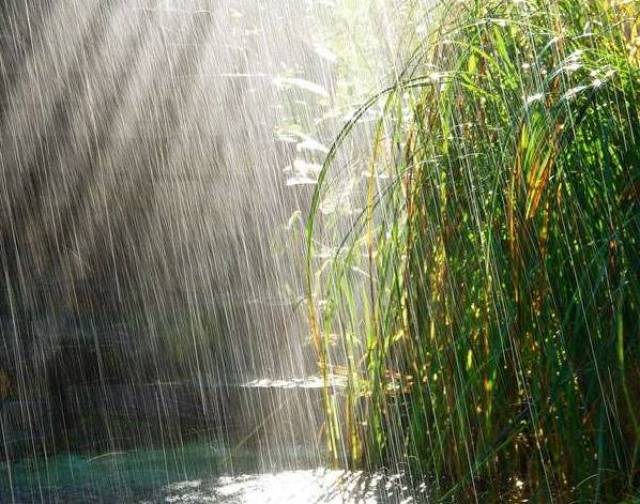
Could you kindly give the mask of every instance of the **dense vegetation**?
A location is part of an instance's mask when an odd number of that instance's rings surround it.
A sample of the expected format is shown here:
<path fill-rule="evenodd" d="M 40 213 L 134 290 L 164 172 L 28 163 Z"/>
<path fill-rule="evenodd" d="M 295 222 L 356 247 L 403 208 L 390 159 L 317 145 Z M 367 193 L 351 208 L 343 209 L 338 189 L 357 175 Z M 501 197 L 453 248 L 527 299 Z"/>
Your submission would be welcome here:
<path fill-rule="evenodd" d="M 414 474 L 432 475 L 435 495 L 463 500 L 621 500 L 636 494 L 640 485 L 640 211 L 640 9 L 636 2 L 607 0 L 466 0 L 439 4 L 427 14 L 428 34 L 423 36 L 394 84 L 364 104 L 338 137 L 322 168 L 307 226 L 307 293 L 311 332 L 326 379 L 327 443 L 337 462 L 343 453 L 350 464 L 382 465 L 407 459 Z M 323 200 L 346 177 L 344 164 L 336 162 L 360 118 L 381 109 L 366 175 L 359 180 L 362 211 L 349 216 L 321 213 Z M 331 388 L 330 374 L 346 375 L 346 401 Z M 330 258 L 316 251 L 332 239 L 336 246 Z"/>

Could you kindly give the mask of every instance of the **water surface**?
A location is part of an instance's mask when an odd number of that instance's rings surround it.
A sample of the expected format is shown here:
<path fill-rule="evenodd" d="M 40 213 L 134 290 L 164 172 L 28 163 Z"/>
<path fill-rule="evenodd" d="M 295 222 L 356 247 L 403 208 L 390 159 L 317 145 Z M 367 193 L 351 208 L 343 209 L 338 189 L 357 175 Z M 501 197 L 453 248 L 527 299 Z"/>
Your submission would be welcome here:
<path fill-rule="evenodd" d="M 232 450 L 219 444 L 195 443 L 179 447 L 164 449 L 143 449 L 106 453 L 98 455 L 62 454 L 49 458 L 36 458 L 0 464 L 0 502 L 31 503 L 86 503 L 93 502 L 116 503 L 248 503 L 334 503 L 423 502 L 424 486 L 412 492 L 399 475 L 387 476 L 310 467 L 303 469 L 283 469 L 273 472 L 257 472 L 255 453 L 247 449 Z M 300 448 L 291 447 L 298 452 L 300 468 L 311 464 L 311 457 Z"/>

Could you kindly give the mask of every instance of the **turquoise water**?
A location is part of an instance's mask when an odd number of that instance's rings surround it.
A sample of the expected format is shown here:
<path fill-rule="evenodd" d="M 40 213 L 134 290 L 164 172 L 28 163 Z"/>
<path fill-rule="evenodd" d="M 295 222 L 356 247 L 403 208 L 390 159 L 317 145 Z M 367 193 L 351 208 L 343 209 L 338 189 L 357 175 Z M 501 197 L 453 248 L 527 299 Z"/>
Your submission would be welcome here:
<path fill-rule="evenodd" d="M 219 446 L 208 444 L 195 444 L 166 450 L 151 449 L 106 453 L 93 456 L 74 454 L 63 454 L 48 458 L 27 459 L 11 463 L 0 464 L 0 502 L 128 502 L 156 497 L 159 491 L 176 482 L 210 478 L 233 470 L 236 462 L 239 471 L 243 462 L 246 467 L 250 466 L 250 460 L 232 462 L 228 452 Z"/>
<path fill-rule="evenodd" d="M 231 453 L 225 446 L 207 443 L 196 443 L 167 449 L 145 449 L 107 453 L 94 456 L 74 454 L 58 455 L 48 458 L 27 459 L 13 463 L 0 463 L 0 502 L 24 504 L 33 503 L 138 503 L 142 504 L 161 503 L 290 504 L 406 502 L 424 502 L 424 489 L 409 489 L 399 476 L 366 475 L 360 472 L 350 472 L 319 468 L 283 469 L 277 472 L 260 472 L 257 459 L 251 451 Z"/>

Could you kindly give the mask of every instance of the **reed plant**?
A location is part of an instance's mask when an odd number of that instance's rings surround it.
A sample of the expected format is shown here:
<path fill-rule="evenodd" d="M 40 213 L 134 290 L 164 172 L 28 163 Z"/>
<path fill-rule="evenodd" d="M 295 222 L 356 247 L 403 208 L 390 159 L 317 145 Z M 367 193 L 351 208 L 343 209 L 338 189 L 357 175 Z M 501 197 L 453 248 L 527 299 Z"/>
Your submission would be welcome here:
<path fill-rule="evenodd" d="M 428 477 L 434 498 L 461 501 L 620 501 L 638 494 L 640 479 L 640 27 L 638 2 L 607 0 L 464 0 L 441 2 L 426 14 L 429 27 L 392 85 L 367 101 L 335 140 L 320 174 L 306 228 L 308 317 L 321 371 L 326 381 L 327 441 L 335 462 L 369 466 L 407 465 L 412 475 Z M 380 110 L 363 176 L 356 183 L 356 213 L 321 212 L 323 203 L 351 172 L 338 160 L 362 117 Z M 333 387 L 332 374 L 346 376 L 346 394 Z M 318 253 L 320 243 L 334 245 L 330 256 Z"/>

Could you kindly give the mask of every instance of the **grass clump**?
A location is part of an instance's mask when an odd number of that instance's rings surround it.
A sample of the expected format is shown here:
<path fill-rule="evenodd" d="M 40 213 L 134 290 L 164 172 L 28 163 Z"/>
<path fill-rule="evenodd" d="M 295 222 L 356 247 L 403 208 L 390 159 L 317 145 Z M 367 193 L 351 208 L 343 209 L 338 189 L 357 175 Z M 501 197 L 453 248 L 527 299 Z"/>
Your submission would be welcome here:
<path fill-rule="evenodd" d="M 430 34 L 419 43 L 396 83 L 366 103 L 337 139 L 322 169 L 307 227 L 307 294 L 312 334 L 327 383 L 328 441 L 335 458 L 373 466 L 406 460 L 413 473 L 434 477 L 433 490 L 437 496 L 466 500 L 620 500 L 637 494 L 640 483 L 640 93 L 640 10 L 636 2 L 607 0 L 460 1 L 440 3 L 429 15 Z M 358 198 L 359 213 L 323 215 L 321 202 L 346 175 L 336 162 L 361 116 L 378 107 L 381 112 Z M 347 376 L 347 394 L 344 415 L 328 378 L 331 373 Z M 329 260 L 317 261 L 317 244 L 332 240 L 337 246 Z"/>

